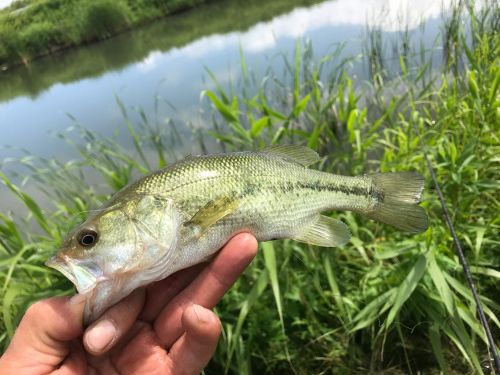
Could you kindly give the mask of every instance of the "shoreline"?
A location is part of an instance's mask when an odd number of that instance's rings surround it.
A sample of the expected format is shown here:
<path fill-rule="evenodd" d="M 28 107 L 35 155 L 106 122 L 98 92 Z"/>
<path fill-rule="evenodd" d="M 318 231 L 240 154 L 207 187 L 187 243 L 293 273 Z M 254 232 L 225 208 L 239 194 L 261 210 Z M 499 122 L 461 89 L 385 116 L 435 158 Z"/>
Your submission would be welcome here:
<path fill-rule="evenodd" d="M 217 0 L 182 0 L 176 1 L 181 3 L 166 11 L 152 5 L 150 7 L 142 9 L 142 13 L 136 14 L 132 18 L 132 12 L 129 8 L 130 14 L 126 14 L 122 24 L 116 26 L 113 30 L 109 30 L 89 36 L 81 35 L 79 39 L 62 44 L 53 43 L 49 41 L 45 44 L 38 44 L 37 46 L 41 51 L 31 54 L 23 50 L 22 46 L 18 51 L 12 51 L 8 57 L 2 56 L 3 51 L 8 50 L 7 45 L 16 43 L 1 42 L 8 39 L 1 34 L 14 33 L 18 35 L 23 35 L 29 27 L 33 27 L 28 18 L 36 18 L 39 12 L 43 12 L 46 8 L 40 5 L 47 2 L 36 0 L 20 9 L 14 9 L 5 14 L 12 6 L 0 9 L 0 72 L 8 71 L 21 66 L 27 66 L 33 61 L 52 55 L 56 55 L 65 51 L 82 46 L 94 44 L 117 36 L 147 24 L 153 22 L 190 11 L 201 5 L 214 2 Z M 2 26 L 1 23 L 11 21 L 15 17 L 26 18 L 19 21 L 19 23 L 26 22 L 23 26 L 17 28 L 11 24 L 16 22 L 15 20 L 6 26 Z M 107 0 L 94 0 L 91 4 L 97 6 L 109 3 Z M 32 14 L 23 15 L 28 12 L 18 12 L 22 9 L 34 8 L 38 7 L 38 11 L 35 9 Z M 148 10 L 153 13 L 144 14 L 144 10 Z M 72 5 L 70 0 L 65 6 L 68 7 Z M 174 1 L 166 1 L 166 5 Z M 11 58 L 17 54 L 17 58 Z M 122 5 L 127 3 L 122 1 Z"/>

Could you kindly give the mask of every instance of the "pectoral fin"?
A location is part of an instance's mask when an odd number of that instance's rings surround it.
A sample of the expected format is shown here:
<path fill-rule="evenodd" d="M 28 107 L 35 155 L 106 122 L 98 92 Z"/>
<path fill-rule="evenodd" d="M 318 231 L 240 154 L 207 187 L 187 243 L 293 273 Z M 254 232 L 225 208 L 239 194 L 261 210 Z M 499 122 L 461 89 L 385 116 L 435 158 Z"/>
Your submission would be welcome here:
<path fill-rule="evenodd" d="M 239 205 L 239 200 L 227 196 L 223 196 L 210 201 L 195 214 L 189 221 L 184 224 L 184 226 L 191 226 L 195 228 L 196 235 L 200 237 L 212 226 L 219 221 L 236 210 Z"/>
<path fill-rule="evenodd" d="M 323 215 L 318 215 L 317 220 L 312 225 L 308 226 L 298 233 L 299 234 L 292 238 L 297 241 L 319 246 L 328 247 L 335 247 L 345 245 L 350 239 L 351 235 L 349 229 L 342 221 Z"/>

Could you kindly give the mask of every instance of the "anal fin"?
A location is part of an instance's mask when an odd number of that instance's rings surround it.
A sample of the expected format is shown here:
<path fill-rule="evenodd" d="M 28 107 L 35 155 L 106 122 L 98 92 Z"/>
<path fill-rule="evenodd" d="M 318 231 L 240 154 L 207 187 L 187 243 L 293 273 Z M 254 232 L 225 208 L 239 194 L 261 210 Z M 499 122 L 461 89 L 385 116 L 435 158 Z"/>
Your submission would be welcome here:
<path fill-rule="evenodd" d="M 317 220 L 311 225 L 306 227 L 292 238 L 297 241 L 319 246 L 328 247 L 335 247 L 344 245 L 350 240 L 351 236 L 350 232 L 346 224 L 339 220 L 319 214 Z"/>

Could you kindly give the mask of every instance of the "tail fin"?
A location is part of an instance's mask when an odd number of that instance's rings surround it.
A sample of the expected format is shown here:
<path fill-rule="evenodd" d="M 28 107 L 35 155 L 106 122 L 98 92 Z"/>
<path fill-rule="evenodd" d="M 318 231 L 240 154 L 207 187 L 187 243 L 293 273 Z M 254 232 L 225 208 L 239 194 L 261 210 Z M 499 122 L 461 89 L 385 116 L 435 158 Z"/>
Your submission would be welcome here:
<path fill-rule="evenodd" d="M 405 231 L 416 233 L 425 231 L 428 226 L 428 218 L 426 213 L 422 207 L 418 206 L 424 186 L 424 181 L 422 176 L 415 172 L 402 172 L 398 173 L 383 173 L 370 175 L 374 186 L 373 193 L 376 202 L 372 209 L 366 215 L 367 217 L 390 225 Z"/>

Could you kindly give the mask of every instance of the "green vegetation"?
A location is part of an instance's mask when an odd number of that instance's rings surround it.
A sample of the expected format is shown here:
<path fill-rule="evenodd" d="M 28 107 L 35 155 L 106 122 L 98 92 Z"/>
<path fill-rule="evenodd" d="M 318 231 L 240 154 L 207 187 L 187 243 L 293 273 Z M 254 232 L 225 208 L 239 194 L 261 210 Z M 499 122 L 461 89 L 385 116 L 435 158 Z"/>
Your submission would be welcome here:
<path fill-rule="evenodd" d="M 153 1 L 143 0 L 139 1 L 125 0 L 26 0 L 14 2 L 10 7 L 0 10 L 0 65 L 14 65 L 20 63 L 26 63 L 35 58 L 55 52 L 69 47 L 104 39 L 147 21 L 194 7 L 206 1 L 204 0 L 175 0 Z"/>
<path fill-rule="evenodd" d="M 370 29 L 363 60 L 370 65 L 371 79 L 361 84 L 349 76 L 348 61 L 338 61 L 340 48 L 315 62 L 311 44 L 298 45 L 293 61 L 284 56 L 286 73 L 269 70 L 266 77 L 252 77 L 242 56 L 242 83 L 225 91 L 219 84 L 214 92 L 203 92 L 213 106 L 215 130 L 209 133 L 228 151 L 261 147 L 273 143 L 296 143 L 310 146 L 324 156 L 318 168 L 348 174 L 360 174 L 375 171 L 418 170 L 428 181 L 423 205 L 431 218 L 430 230 L 420 235 L 409 235 L 347 212 L 334 214 L 350 225 L 353 241 L 342 249 L 317 249 L 288 240 L 264 243 L 256 260 L 217 307 L 224 329 L 218 350 L 206 373 L 260 374 L 265 373 L 325 374 L 372 373 L 396 374 L 407 373 L 450 374 L 491 373 L 483 330 L 478 320 L 471 293 L 466 284 L 418 143 L 423 141 L 435 167 L 455 225 L 464 246 L 489 321 L 497 341 L 500 336 L 500 259 L 498 255 L 500 232 L 500 158 L 500 15 L 498 3 L 492 1 L 483 13 L 475 14 L 472 5 L 458 5 L 443 27 L 443 63 L 439 69 L 431 69 L 435 54 L 411 46 L 405 33 L 391 50 L 398 50 L 397 74 L 389 72 L 381 33 Z M 30 211 L 24 220 L 0 213 L 0 285 L 2 289 L 0 329 L 0 344 L 5 347 L 26 307 L 35 300 L 72 291 L 69 281 L 43 265 L 72 224 L 82 218 L 82 214 L 98 205 L 136 176 L 174 161 L 168 146 L 176 136 L 176 132 L 143 113 L 141 123 L 131 124 L 123 103 L 119 102 L 135 150 L 130 150 L 81 128 L 81 138 L 74 143 L 82 159 L 62 165 L 56 161 L 27 158 L 21 161 L 53 204 L 53 211 L 44 213 L 34 199 L 0 173 L 0 178 Z M 106 194 L 94 189 L 87 179 L 96 177 L 109 188 Z M 465 36 L 464 23 L 469 28 L 469 36 Z M 38 229 L 26 230 L 35 223 Z M 146 155 L 155 155 L 153 163 Z"/>
<path fill-rule="evenodd" d="M 6 74 L 0 74 L 0 102 L 23 94 L 35 97 L 55 83 L 64 83 L 76 81 L 86 78 L 99 76 L 110 70 L 117 70 L 135 62 L 143 60 L 152 50 L 165 51 L 175 47 L 179 48 L 203 36 L 218 33 L 226 33 L 237 30 L 244 30 L 258 22 L 267 20 L 277 15 L 289 11 L 298 5 L 311 5 L 319 0 L 303 0 L 299 1 L 275 0 L 271 4 L 265 0 L 221 0 L 201 5 L 198 10 L 185 12 L 152 24 L 138 27 L 133 33 L 117 35 L 111 40 L 106 40 L 86 46 L 86 48 L 76 48 L 57 55 L 50 55 L 26 67 L 21 67 Z M 2 64 L 2 23 L 0 10 L 0 67 Z M 23 50 L 19 47 L 12 46 L 17 53 Z"/>

